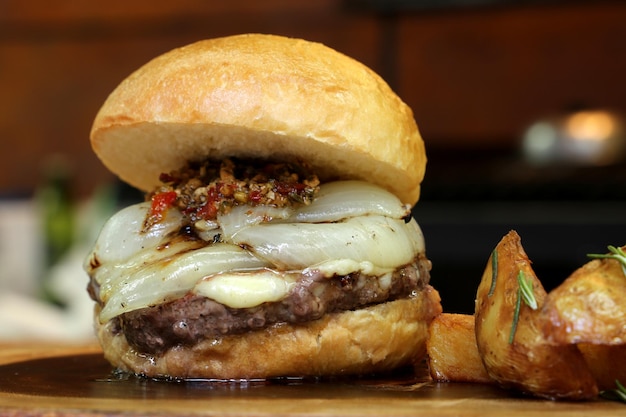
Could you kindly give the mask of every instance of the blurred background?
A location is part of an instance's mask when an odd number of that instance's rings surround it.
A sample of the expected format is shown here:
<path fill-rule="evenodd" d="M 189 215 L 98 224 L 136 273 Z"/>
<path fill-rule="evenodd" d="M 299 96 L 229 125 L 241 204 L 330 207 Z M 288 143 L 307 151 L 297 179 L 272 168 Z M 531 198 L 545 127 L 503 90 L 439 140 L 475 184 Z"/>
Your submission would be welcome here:
<path fill-rule="evenodd" d="M 80 265 L 104 219 L 116 208 L 141 199 L 141 194 L 117 182 L 92 154 L 88 139 L 92 119 L 109 92 L 126 76 L 148 60 L 171 49 L 204 38 L 250 32 L 275 33 L 322 42 L 365 63 L 379 73 L 412 108 L 428 149 L 429 162 L 420 201 L 413 212 L 426 234 L 428 255 L 433 262 L 432 281 L 442 294 L 445 311 L 472 312 L 476 288 L 491 250 L 510 229 L 517 230 L 538 274 L 548 290 L 586 261 L 586 253 L 607 251 L 605 246 L 626 244 L 626 146 L 623 127 L 626 106 L 626 1 L 432 0 L 231 0 L 227 2 L 199 0 L 116 0 L 85 2 L 70 0 L 2 0 L 0 6 L 0 338 L 44 337 L 74 339 L 91 338 L 91 303 L 86 294 L 87 278 Z"/>

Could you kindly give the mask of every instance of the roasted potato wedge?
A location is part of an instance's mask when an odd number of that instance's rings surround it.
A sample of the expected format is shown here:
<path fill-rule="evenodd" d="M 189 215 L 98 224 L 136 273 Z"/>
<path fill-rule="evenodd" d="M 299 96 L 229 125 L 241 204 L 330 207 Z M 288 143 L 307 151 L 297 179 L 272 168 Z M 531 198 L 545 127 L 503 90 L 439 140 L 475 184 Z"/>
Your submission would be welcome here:
<path fill-rule="evenodd" d="M 427 340 L 428 364 L 431 377 L 434 381 L 449 382 L 494 383 L 495 381 L 489 377 L 478 351 L 475 334 L 475 319 L 473 315 L 461 314 L 442 313 L 431 323 Z M 615 380 L 626 381 L 626 345 L 602 345 L 583 343 L 578 346 L 600 390 L 608 390 L 615 389 L 616 385 Z"/>
<path fill-rule="evenodd" d="M 578 345 L 597 383 L 600 390 L 610 390 L 616 388 L 616 379 L 622 383 L 626 383 L 626 345 L 601 345 L 595 344 L 583 343 Z"/>
<path fill-rule="evenodd" d="M 544 317 L 543 332 L 547 339 L 557 344 L 570 343 L 587 343 L 611 345 L 617 345 L 626 344 L 626 277 L 620 263 L 615 259 L 594 259 L 578 269 L 561 284 L 550 292 L 544 304 L 542 313 Z"/>
<path fill-rule="evenodd" d="M 546 292 L 531 267 L 531 263 L 522 246 L 520 236 L 512 230 L 499 243 L 490 257 L 478 288 L 475 309 L 475 326 L 477 347 L 489 376 L 504 387 L 515 389 L 545 398 L 578 400 L 594 398 L 598 393 L 597 385 L 581 353 L 575 345 L 556 345 L 548 342 L 540 328 L 538 318 L 546 296 Z M 536 304 L 536 309 L 529 307 L 530 302 L 522 300 L 523 287 L 528 289 Z M 520 285 L 520 273 L 525 285 Z"/>
<path fill-rule="evenodd" d="M 487 373 L 480 357 L 476 343 L 474 319 L 474 315 L 443 313 L 434 319 L 430 324 L 427 342 L 427 360 L 430 374 L 433 380 L 438 381 L 470 382 L 477 383 L 494 383 Z"/>

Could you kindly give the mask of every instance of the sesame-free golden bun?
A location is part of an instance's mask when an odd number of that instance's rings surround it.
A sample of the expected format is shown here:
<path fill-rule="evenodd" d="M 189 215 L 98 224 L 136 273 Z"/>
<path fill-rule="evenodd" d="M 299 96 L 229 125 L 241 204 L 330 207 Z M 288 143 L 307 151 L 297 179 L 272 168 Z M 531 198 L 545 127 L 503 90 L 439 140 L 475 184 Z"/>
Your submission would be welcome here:
<path fill-rule="evenodd" d="M 90 136 L 93 149 L 104 164 L 124 181 L 144 191 L 150 191 L 159 184 L 159 174 L 181 168 L 188 161 L 210 158 L 245 157 L 279 160 L 303 160 L 311 165 L 321 180 L 342 179 L 363 179 L 379 185 L 396 194 L 404 203 L 413 205 L 418 200 L 426 163 L 424 144 L 410 108 L 395 94 L 382 78 L 361 63 L 319 43 L 273 35 L 248 34 L 200 41 L 168 52 L 152 60 L 126 78 L 108 97 L 95 119 Z"/>

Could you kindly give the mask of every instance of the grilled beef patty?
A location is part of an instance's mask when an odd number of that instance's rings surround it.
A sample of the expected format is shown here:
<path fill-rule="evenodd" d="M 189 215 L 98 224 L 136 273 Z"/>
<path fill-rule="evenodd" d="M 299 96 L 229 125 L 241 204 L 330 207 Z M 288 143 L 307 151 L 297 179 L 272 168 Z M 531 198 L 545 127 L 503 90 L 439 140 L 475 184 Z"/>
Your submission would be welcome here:
<path fill-rule="evenodd" d="M 407 297 L 420 290 L 429 280 L 430 262 L 425 258 L 418 258 L 415 262 L 382 277 L 374 277 L 359 273 L 329 278 L 315 272 L 304 274 L 287 297 L 280 301 L 272 303 L 265 303 L 256 307 L 239 309 L 231 308 L 204 297 L 192 294 L 168 303 L 129 312 L 116 318 L 118 330 L 123 332 L 130 345 L 139 351 L 147 353 L 158 353 L 178 345 L 192 345 L 205 338 L 218 338 L 224 335 L 235 334 L 262 329 L 280 323 L 301 323 L 321 318 L 324 314 L 357 309 L 370 305 Z"/>

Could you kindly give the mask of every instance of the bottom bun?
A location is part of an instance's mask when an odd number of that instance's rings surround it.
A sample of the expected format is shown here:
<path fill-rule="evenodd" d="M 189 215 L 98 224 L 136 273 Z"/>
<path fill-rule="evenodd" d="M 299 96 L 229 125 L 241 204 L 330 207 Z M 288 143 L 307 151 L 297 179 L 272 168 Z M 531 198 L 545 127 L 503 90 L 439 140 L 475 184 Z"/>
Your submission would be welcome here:
<path fill-rule="evenodd" d="M 153 377 L 232 379 L 255 379 L 259 378 L 352 375 L 389 371 L 398 367 L 415 363 L 423 358 L 429 324 L 442 310 L 438 291 L 427 285 L 422 291 L 412 298 L 393 301 L 362 309 L 326 315 L 321 319 L 298 325 L 281 324 L 257 331 L 208 339 L 191 346 L 178 346 L 158 355 L 139 353 L 129 346 L 122 331 L 115 333 L 112 321 L 100 326 L 97 319 L 97 335 L 104 351 L 105 358 L 114 366 L 120 370 Z"/>

